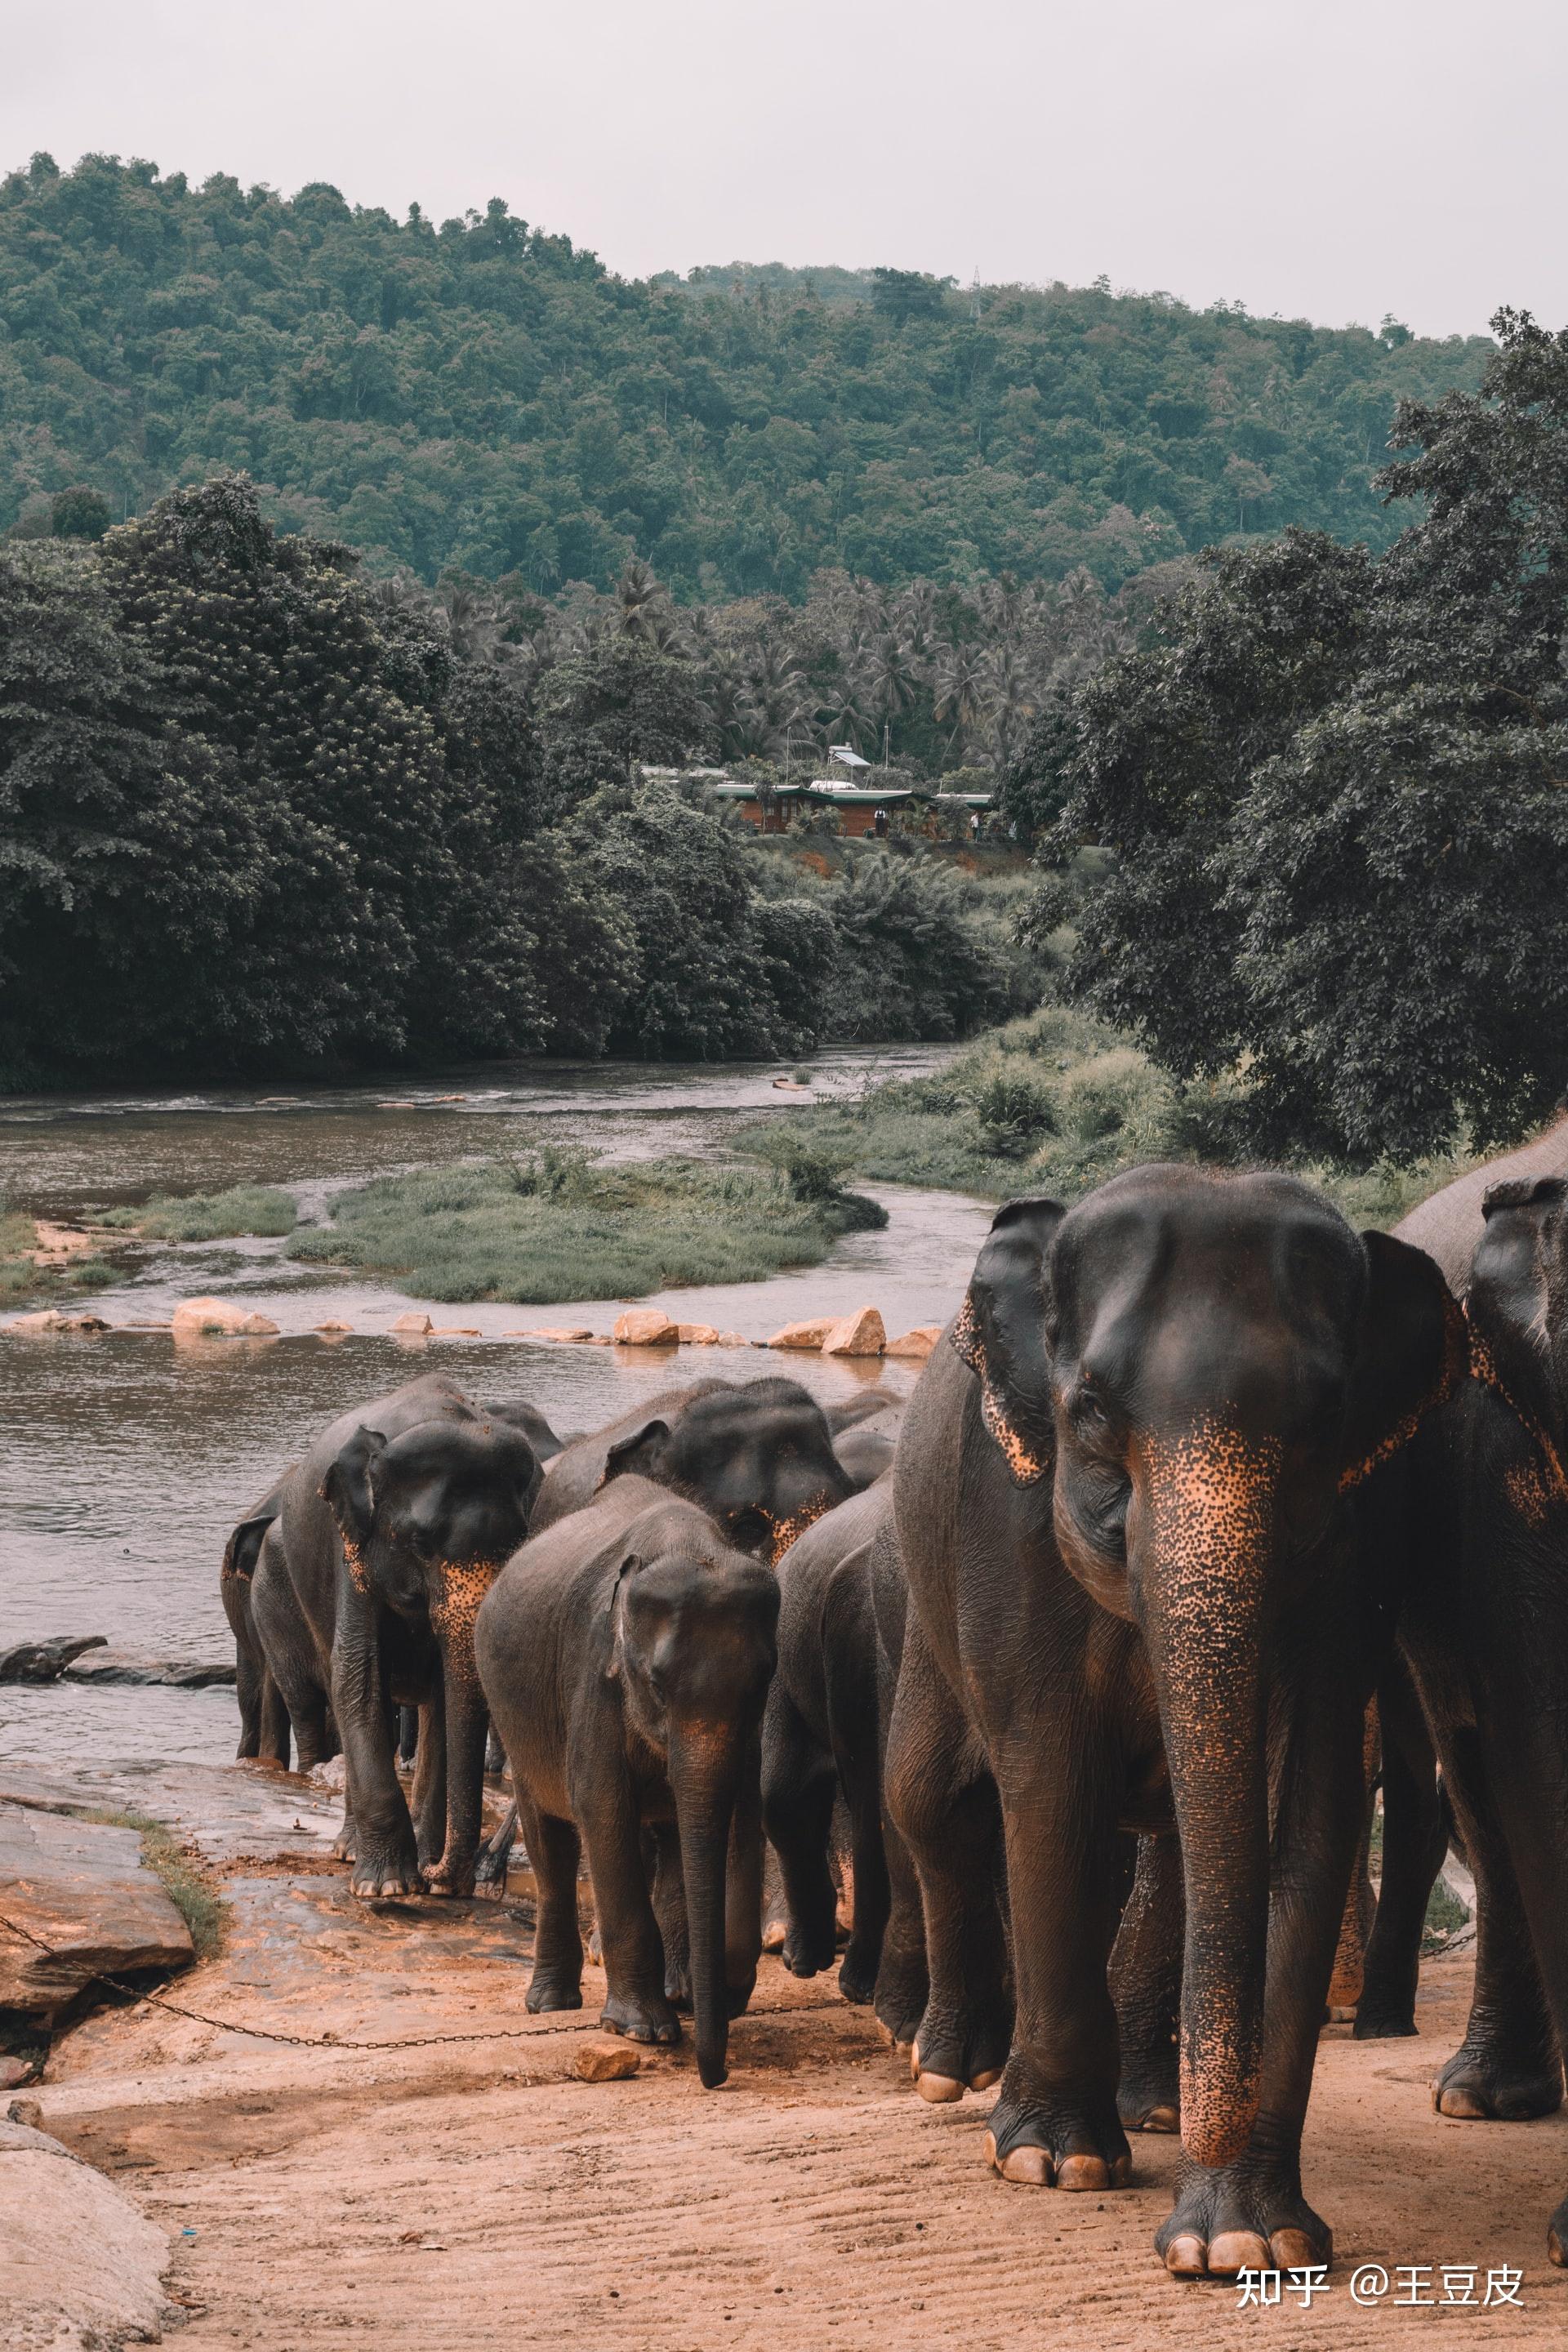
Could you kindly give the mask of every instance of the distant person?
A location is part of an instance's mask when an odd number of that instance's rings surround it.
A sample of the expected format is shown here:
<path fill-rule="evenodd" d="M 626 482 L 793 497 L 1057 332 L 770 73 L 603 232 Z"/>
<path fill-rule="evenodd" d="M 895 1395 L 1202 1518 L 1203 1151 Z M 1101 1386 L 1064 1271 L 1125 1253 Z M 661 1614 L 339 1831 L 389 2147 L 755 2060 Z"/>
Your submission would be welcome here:
<path fill-rule="evenodd" d="M 874 831 L 877 838 L 886 838 L 889 829 L 888 811 L 879 805 L 874 812 Z"/>

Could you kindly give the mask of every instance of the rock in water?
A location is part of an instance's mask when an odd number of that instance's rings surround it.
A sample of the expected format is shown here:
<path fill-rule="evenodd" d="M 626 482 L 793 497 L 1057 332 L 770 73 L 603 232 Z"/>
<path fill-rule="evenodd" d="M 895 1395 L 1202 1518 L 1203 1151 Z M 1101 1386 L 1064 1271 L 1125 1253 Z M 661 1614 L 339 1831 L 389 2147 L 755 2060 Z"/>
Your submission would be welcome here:
<path fill-rule="evenodd" d="M 30 1643 L 22 1643 L 0 1653 L 0 1684 L 16 1683 L 41 1684 L 56 1681 L 82 1653 L 107 1647 L 105 1636 L 58 1636 Z"/>
<path fill-rule="evenodd" d="M 820 1342 L 824 1355 L 854 1356 L 880 1356 L 886 1345 L 885 1328 L 879 1313 L 874 1307 L 866 1307 L 834 1324 Z"/>
<path fill-rule="evenodd" d="M 614 1326 L 614 1339 L 618 1344 L 637 1346 L 676 1346 L 679 1339 L 679 1328 L 659 1308 L 633 1308 L 622 1313 Z"/>
<path fill-rule="evenodd" d="M 941 1333 L 941 1326 L 918 1327 L 888 1342 L 884 1351 L 888 1357 L 923 1360 L 929 1357 Z"/>
<path fill-rule="evenodd" d="M 798 1320 L 788 1324 L 772 1337 L 766 1344 L 772 1349 L 810 1350 L 820 1349 L 827 1334 L 836 1328 L 837 1318 L 826 1317 Z"/>
<path fill-rule="evenodd" d="M 17 2122 L 0 2122 L 0 2176 L 5 2184 L 6 2250 L 0 2273 L 0 2343 L 19 2347 L 68 2347 L 162 2342 L 163 2327 L 184 2315 L 168 2305 L 159 2281 L 171 2258 L 167 2236 L 110 2180 L 46 2133 Z"/>
<path fill-rule="evenodd" d="M 190 1932 L 156 1875 L 142 1863 L 139 1832 L 0 1801 L 0 1913 L 15 1927 L 0 1932 L 0 2008 L 13 2008 L 47 2021 L 95 1979 L 106 1973 L 184 1968 L 195 1958 Z"/>
<path fill-rule="evenodd" d="M 247 1309 L 234 1300 L 210 1296 L 182 1302 L 174 1310 L 171 1328 L 175 1339 L 206 1337 L 253 1336 L 277 1336 L 279 1327 L 269 1318 Z"/>
<path fill-rule="evenodd" d="M 636 2046 L 612 2036 L 603 2035 L 585 2040 L 574 2050 L 571 2063 L 571 2072 L 579 2081 L 595 2084 L 631 2078 L 639 2071 L 640 2058 Z"/>

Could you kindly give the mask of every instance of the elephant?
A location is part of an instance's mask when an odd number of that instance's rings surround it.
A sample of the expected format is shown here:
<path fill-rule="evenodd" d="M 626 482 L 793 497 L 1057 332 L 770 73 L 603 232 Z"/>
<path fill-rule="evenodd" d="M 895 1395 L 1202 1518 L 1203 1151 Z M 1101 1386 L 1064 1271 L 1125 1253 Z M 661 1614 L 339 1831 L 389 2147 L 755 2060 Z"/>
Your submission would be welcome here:
<path fill-rule="evenodd" d="M 834 1450 L 855 1491 L 860 1493 L 877 1482 L 890 1468 L 896 1449 L 896 1434 L 885 1430 L 856 1426 L 836 1439 Z"/>
<path fill-rule="evenodd" d="M 606 1482 L 634 1473 L 689 1496 L 710 1513 L 738 1549 L 775 1560 L 805 1526 L 854 1490 L 834 1450 L 835 1434 L 882 1409 L 889 1401 L 878 1392 L 827 1412 L 794 1380 L 772 1377 L 735 1385 L 714 1379 L 664 1391 L 602 1430 L 569 1444 L 550 1465 L 535 1508 L 534 1528 L 539 1534 L 589 1502 Z"/>
<path fill-rule="evenodd" d="M 289 1570 L 279 1518 L 267 1528 L 258 1553 L 251 1586 L 252 1622 L 266 1661 L 268 1680 L 282 1700 L 294 1739 L 296 1769 L 303 1773 L 338 1754 L 340 1744 L 331 1710 L 330 1664 L 323 1663 Z"/>
<path fill-rule="evenodd" d="M 1400 1637 L 1436 1738 L 1444 1780 L 1478 1890 L 1478 1966 L 1466 2041 L 1434 2083 L 1435 2105 L 1449 2116 L 1521 2118 L 1553 2112 L 1563 2099 L 1563 2053 L 1568 2043 L 1568 1179 L 1524 1176 L 1489 1188 L 1468 1286 L 1471 1377 L 1419 1440 L 1414 1474 L 1420 1519 Z M 1568 2264 L 1568 2196 L 1549 2222 L 1548 2250 L 1554 2263 Z"/>
<path fill-rule="evenodd" d="M 763 1728 L 763 1812 L 764 1830 L 779 1859 L 789 1917 L 782 1951 L 784 1964 L 795 1976 L 811 1977 L 832 1966 L 837 1954 L 837 1895 L 827 1863 L 835 1803 L 841 1794 L 850 1819 L 854 1924 L 839 1973 L 839 1990 L 853 2003 L 873 1999 L 890 1896 L 882 1825 L 878 1641 L 871 1579 L 871 1541 L 891 1516 L 891 1489 L 884 1481 L 850 1498 L 805 1530 L 779 1562 L 778 1663 Z"/>
<path fill-rule="evenodd" d="M 1500 1184 L 1568 1176 L 1568 1105 L 1559 1105 L 1559 1115 L 1545 1129 L 1516 1149 L 1472 1169 L 1425 1199 L 1393 1228 L 1397 1238 L 1423 1249 L 1436 1261 L 1455 1296 L 1463 1297 L 1468 1286 L 1473 1262 L 1485 1223 L 1484 1204 L 1489 1192 Z"/>
<path fill-rule="evenodd" d="M 237 1692 L 241 1718 L 241 1736 L 236 1760 L 260 1760 L 288 1769 L 290 1759 L 290 1720 L 285 1699 L 270 1672 L 262 1639 L 253 1620 L 253 1580 L 265 1538 L 280 1508 L 280 1488 L 277 1485 L 233 1528 L 220 1563 L 220 1600 L 235 1640 L 237 1664 Z"/>
<path fill-rule="evenodd" d="M 856 1490 L 835 1451 L 835 1434 L 884 1410 L 891 1400 L 876 1390 L 826 1413 L 797 1381 L 772 1377 L 736 1385 L 714 1379 L 664 1391 L 598 1432 L 573 1440 L 548 1466 L 532 1514 L 531 1531 L 539 1535 L 591 1503 L 608 1484 L 624 1475 L 637 1475 L 689 1497 L 711 1515 L 736 1548 L 775 1563 L 802 1530 Z M 513 1807 L 488 1842 L 479 1864 L 476 1893 L 500 1900 L 519 1820 Z"/>
<path fill-rule="evenodd" d="M 471 1893 L 479 1832 L 487 1717 L 473 1660 L 473 1625 L 483 1593 L 524 1538 L 541 1473 L 530 1440 L 515 1421 L 485 1412 L 446 1375 L 430 1374 L 336 1420 L 281 1484 L 281 1559 L 313 1638 L 345 1755 L 348 1801 L 342 1851 L 353 1850 L 353 1889 L 361 1895 Z M 395 1772 L 396 1703 L 417 1703 L 422 1712 L 412 1819 Z"/>
<path fill-rule="evenodd" d="M 931 1983 L 912 2055 L 920 2089 L 942 2100 L 1002 2078 L 986 2150 L 1005 2179 L 1093 2191 L 1126 2182 L 1131 2161 L 1118 2103 L 1119 2028 L 1108 1963 L 1125 1881 L 1118 1832 L 1140 1831 L 1144 1890 L 1121 1916 L 1134 1940 L 1146 1915 L 1157 1954 L 1181 1894 L 1179 2108 L 1184 2151 L 1173 2209 L 1155 2239 L 1167 2269 L 1183 2276 L 1328 2261 L 1331 2236 L 1301 2195 L 1299 2139 L 1363 1803 L 1363 1711 L 1391 1643 L 1400 1549 L 1382 1473 L 1463 1376 L 1463 1318 L 1432 1260 L 1382 1234 L 1359 1236 L 1314 1188 L 1285 1175 L 1151 1165 L 1117 1175 L 1067 1211 L 1047 1200 L 1015 1201 L 997 1214 L 959 1314 L 934 1351 L 907 1411 L 894 1475 L 895 1526 L 910 1600 L 884 1769 L 886 1802 L 920 1872 Z"/>
<path fill-rule="evenodd" d="M 631 1473 L 614 1479 L 592 1504 L 535 1536 L 510 1560 L 479 1607 L 474 1635 L 479 1678 L 511 1763 L 540 1893 L 534 1962 L 527 2000 L 531 2011 L 580 2007 L 583 1951 L 577 1912 L 578 1858 L 585 1845 L 609 1989 L 602 2022 L 634 2040 L 659 2044 L 679 2038 L 674 2000 L 686 1937 L 700 2079 L 709 2089 L 725 2081 L 729 2017 L 743 2010 L 754 1983 L 761 1946 L 760 1725 L 775 1657 L 778 1587 L 771 1568 L 737 1549 L 708 1512 Z M 654 1852 L 653 1893 L 644 1853 L 645 1834 Z"/>

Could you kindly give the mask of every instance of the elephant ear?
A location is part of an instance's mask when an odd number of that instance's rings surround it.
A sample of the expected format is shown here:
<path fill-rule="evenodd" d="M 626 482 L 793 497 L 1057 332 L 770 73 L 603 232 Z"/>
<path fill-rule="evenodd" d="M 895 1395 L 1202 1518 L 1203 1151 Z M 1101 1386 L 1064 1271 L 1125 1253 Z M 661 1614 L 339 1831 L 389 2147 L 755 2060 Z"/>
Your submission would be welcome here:
<path fill-rule="evenodd" d="M 1361 1347 L 1348 1398 L 1340 1483 L 1342 1492 L 1356 1488 L 1410 1442 L 1427 1415 L 1453 1397 L 1468 1369 L 1468 1342 L 1464 1317 L 1436 1262 L 1424 1251 L 1376 1230 L 1362 1234 L 1369 1277 Z"/>
<path fill-rule="evenodd" d="M 611 1621 L 611 1651 L 605 1672 L 607 1680 L 617 1681 L 622 1678 L 624 1636 L 623 1592 L 627 1579 L 637 1574 L 645 1564 L 642 1555 L 634 1549 L 626 1547 L 619 1559 L 610 1593 L 608 1605 Z"/>
<path fill-rule="evenodd" d="M 238 1522 L 231 1534 L 223 1555 L 220 1572 L 222 1578 L 248 1581 L 253 1574 L 266 1532 L 279 1516 L 275 1508 L 268 1508 Z"/>
<path fill-rule="evenodd" d="M 327 1502 L 342 1538 L 359 1546 L 367 1541 L 373 1530 L 375 1504 L 374 1479 L 374 1468 L 388 1442 L 383 1433 L 361 1426 L 354 1432 L 328 1467 L 320 1488 L 321 1498 Z"/>
<path fill-rule="evenodd" d="M 1001 1452 L 1014 1484 L 1026 1488 L 1049 1475 L 1054 1462 L 1054 1424 L 1050 1384 L 1052 1302 L 1048 1272 L 1048 1250 L 1066 1211 L 1060 1203 L 1046 1198 L 1026 1198 L 1007 1203 L 998 1212 L 979 1256 L 963 1307 L 950 1329 L 951 1343 L 980 1381 L 984 1425 Z"/>
<path fill-rule="evenodd" d="M 1563 1325 L 1561 1293 L 1568 1252 L 1568 1232 L 1563 1214 L 1568 1180 L 1548 1178 L 1499 1184 L 1489 1191 L 1483 1202 L 1484 1229 L 1474 1257 L 1467 1309 L 1469 1322 L 1473 1375 L 1501 1396 L 1545 1449 L 1561 1485 L 1564 1429 L 1562 1386 L 1552 1342 Z"/>
<path fill-rule="evenodd" d="M 655 1416 L 611 1444 L 606 1453 L 605 1465 L 598 1484 L 601 1487 L 621 1475 L 639 1475 L 658 1481 L 667 1460 L 671 1432 L 666 1420 Z"/>

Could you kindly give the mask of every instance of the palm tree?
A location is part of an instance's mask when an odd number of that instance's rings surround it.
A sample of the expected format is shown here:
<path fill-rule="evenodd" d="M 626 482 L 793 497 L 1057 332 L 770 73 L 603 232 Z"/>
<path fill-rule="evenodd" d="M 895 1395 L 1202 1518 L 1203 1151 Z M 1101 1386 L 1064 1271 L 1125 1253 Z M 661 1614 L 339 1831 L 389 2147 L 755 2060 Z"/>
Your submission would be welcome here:
<path fill-rule="evenodd" d="M 974 643 L 949 643 L 939 646 L 932 664 L 933 716 L 940 720 L 952 718 L 955 723 L 946 749 L 951 751 L 959 736 L 973 730 L 984 706 L 987 673 L 984 650 Z"/>

